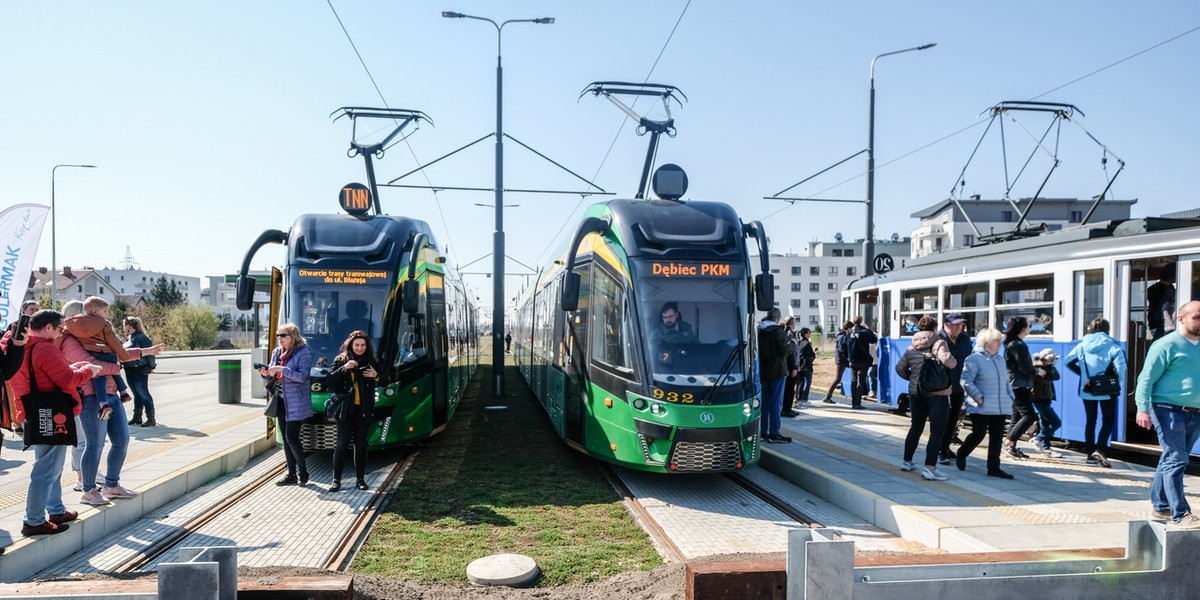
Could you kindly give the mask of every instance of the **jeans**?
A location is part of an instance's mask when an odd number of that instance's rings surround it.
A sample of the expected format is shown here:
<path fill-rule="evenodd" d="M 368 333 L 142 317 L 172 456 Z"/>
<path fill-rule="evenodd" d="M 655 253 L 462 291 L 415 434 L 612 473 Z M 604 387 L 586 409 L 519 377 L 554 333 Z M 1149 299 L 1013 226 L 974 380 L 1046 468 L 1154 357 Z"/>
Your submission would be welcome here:
<path fill-rule="evenodd" d="M 370 422 L 363 414 L 362 408 L 356 405 L 351 407 L 350 418 L 336 423 L 337 439 L 333 455 L 333 479 L 337 480 L 341 479 L 351 440 L 353 443 L 353 459 L 357 479 L 364 479 L 367 453 L 367 436 Z"/>
<path fill-rule="evenodd" d="M 128 382 L 134 397 L 134 412 L 133 416 L 135 420 L 140 420 L 144 409 L 147 419 L 155 419 L 155 411 L 153 398 L 148 390 L 148 374 L 128 373 Z"/>
<path fill-rule="evenodd" d="M 1037 415 L 1033 406 L 1031 389 L 1022 387 L 1013 388 L 1014 399 L 1012 403 L 1014 420 L 1006 438 L 1015 444 L 1031 425 L 1037 422 Z"/>
<path fill-rule="evenodd" d="M 836 375 L 829 387 L 824 400 L 831 400 L 835 388 L 840 388 L 844 396 L 845 394 L 845 390 L 842 384 L 844 372 L 847 368 L 847 364 L 836 364 Z"/>
<path fill-rule="evenodd" d="M 801 371 L 798 375 L 798 383 L 796 397 L 796 401 L 800 403 L 808 403 L 810 394 L 813 376 L 813 371 Z"/>
<path fill-rule="evenodd" d="M 1045 449 L 1049 449 L 1051 441 L 1054 435 L 1061 426 L 1061 419 L 1053 408 L 1051 401 L 1034 401 L 1034 407 L 1039 417 L 1039 431 L 1034 440 L 1036 446 Z"/>
<path fill-rule="evenodd" d="M 852 375 L 852 406 L 861 406 L 863 396 L 869 391 L 869 385 L 867 373 L 871 365 L 851 365 Z"/>
<path fill-rule="evenodd" d="M 98 411 L 101 404 L 96 395 L 85 395 L 83 399 L 81 414 L 84 435 L 86 442 L 81 465 L 84 488 L 85 492 L 95 488 L 97 475 L 106 437 L 111 444 L 107 458 L 104 487 L 115 487 L 119 484 L 120 476 L 127 453 L 130 435 L 129 428 L 122 403 L 118 400 L 114 403 L 109 395 L 108 404 L 114 408 L 110 418 L 106 420 L 99 419 Z"/>
<path fill-rule="evenodd" d="M 1172 515 L 1172 521 L 1177 522 L 1191 511 L 1184 492 L 1184 473 L 1189 463 L 1190 450 L 1200 438 L 1200 413 L 1184 411 L 1177 406 L 1163 403 L 1152 403 L 1150 412 L 1162 451 L 1151 487 L 1150 498 L 1154 508 L 1161 511 L 1170 510 Z"/>
<path fill-rule="evenodd" d="M 96 360 L 107 362 L 116 363 L 120 360 L 115 352 L 89 352 Z M 107 389 L 107 376 L 102 375 L 93 377 L 92 382 L 95 391 Z M 127 386 L 125 382 L 119 374 L 111 376 L 118 391 L 118 395 L 126 390 Z M 115 403 L 119 403 L 119 398 L 110 396 L 108 400 L 110 407 Z"/>
<path fill-rule="evenodd" d="M 781 411 L 785 378 L 762 380 L 763 396 L 761 431 L 763 436 L 771 436 L 780 435 L 781 419 Z"/>
<path fill-rule="evenodd" d="M 308 478 L 305 455 L 300 437 L 302 421 L 287 421 L 285 412 L 278 417 L 278 425 L 282 433 L 285 457 L 289 476 L 298 475 L 304 479 Z M 279 410 L 286 411 L 282 402 Z"/>
<path fill-rule="evenodd" d="M 1002 445 L 1001 441 L 1004 437 L 1005 415 L 969 414 L 972 424 L 972 431 L 963 442 L 958 451 L 958 457 L 963 460 L 976 448 L 986 435 L 988 439 L 987 466 L 988 472 L 1000 471 L 1000 460 Z"/>
<path fill-rule="evenodd" d="M 1090 456 L 1094 452 L 1099 452 L 1107 455 L 1110 435 L 1116 418 L 1116 401 L 1114 397 L 1108 400 L 1082 400 L 1086 412 L 1085 426 L 1085 453 Z M 1102 415 L 1102 424 L 1097 438 L 1096 433 L 1097 410 Z"/>
<path fill-rule="evenodd" d="M 868 370 L 867 375 L 869 381 L 870 391 L 870 395 L 874 397 L 877 396 L 878 382 L 878 370 L 877 365 L 873 364 Z"/>
<path fill-rule="evenodd" d="M 904 461 L 911 462 L 925 427 L 926 419 L 930 424 L 930 434 L 926 450 L 925 465 L 932 468 L 936 467 L 946 423 L 946 414 L 949 408 L 949 400 L 947 396 L 925 396 L 917 394 L 910 396 L 911 424 L 904 444 Z"/>
<path fill-rule="evenodd" d="M 86 439 L 81 418 L 75 415 L 74 419 L 76 424 L 77 438 L 77 445 L 70 447 L 71 467 L 72 471 L 81 471 L 82 467 L 82 457 L 86 447 Z"/>
<path fill-rule="evenodd" d="M 68 446 L 33 445 L 34 459 L 26 501 L 24 523 L 33 526 L 42 525 L 48 521 L 47 513 L 56 515 L 65 513 L 66 509 L 62 501 L 62 492 L 61 477 Z"/>

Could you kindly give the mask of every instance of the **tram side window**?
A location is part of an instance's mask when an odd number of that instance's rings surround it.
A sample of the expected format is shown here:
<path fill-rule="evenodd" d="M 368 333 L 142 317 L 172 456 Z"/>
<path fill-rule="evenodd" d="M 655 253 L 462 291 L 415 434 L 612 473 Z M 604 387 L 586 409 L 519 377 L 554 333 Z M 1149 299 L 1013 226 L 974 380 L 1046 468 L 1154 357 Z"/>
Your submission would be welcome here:
<path fill-rule="evenodd" d="M 632 320 L 627 317 L 625 298 L 622 287 L 604 272 L 597 271 L 593 286 L 593 297 L 592 316 L 593 320 L 592 355 L 596 361 L 615 369 L 626 376 L 632 376 L 633 337 L 628 325 Z"/>
<path fill-rule="evenodd" d="M 1073 339 L 1080 339 L 1086 334 L 1088 325 L 1095 319 L 1104 316 L 1104 281 L 1102 268 L 1092 270 L 1078 271 L 1074 272 L 1074 296 L 1075 304 L 1073 330 Z"/>
<path fill-rule="evenodd" d="M 1053 331 L 1053 274 L 1046 274 L 996 280 L 996 293 L 998 301 L 996 309 L 996 313 L 1000 328 L 1005 328 L 1008 321 L 1015 317 L 1025 317 L 1031 326 L 1031 335 L 1051 335 Z"/>
<path fill-rule="evenodd" d="M 964 331 L 971 335 L 989 326 L 990 295 L 988 281 L 951 285 L 944 287 L 944 312 L 960 312 L 966 321 Z"/>
<path fill-rule="evenodd" d="M 938 308 L 938 291 L 936 287 L 915 289 L 901 291 L 900 316 L 902 324 L 901 335 L 906 337 L 914 335 L 918 331 L 917 325 L 922 317 L 928 316 L 936 320 Z"/>

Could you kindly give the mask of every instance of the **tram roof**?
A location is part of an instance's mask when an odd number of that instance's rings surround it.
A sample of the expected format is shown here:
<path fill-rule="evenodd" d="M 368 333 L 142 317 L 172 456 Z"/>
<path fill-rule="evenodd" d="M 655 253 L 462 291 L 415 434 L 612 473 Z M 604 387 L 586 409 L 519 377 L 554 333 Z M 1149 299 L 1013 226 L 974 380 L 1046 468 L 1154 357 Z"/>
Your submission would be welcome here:
<path fill-rule="evenodd" d="M 1019 238 L 936 253 L 921 257 L 905 259 L 904 266 L 891 272 L 862 278 L 849 284 L 847 290 L 870 288 L 890 281 L 960 275 L 967 270 L 992 270 L 1065 260 L 1093 254 L 1096 248 L 1103 248 L 1106 253 L 1117 254 L 1144 242 L 1146 235 L 1168 236 L 1173 240 L 1195 241 L 1200 229 L 1200 219 L 1171 219 L 1156 217 L 1109 221 L 1078 227 L 1045 232 L 1035 236 Z"/>
<path fill-rule="evenodd" d="M 354 258 L 371 262 L 390 262 L 395 252 L 402 251 L 416 234 L 424 233 L 430 237 L 430 246 L 437 247 L 432 231 L 426 222 L 406 217 L 387 215 L 374 215 L 363 218 L 344 214 L 305 214 L 299 216 L 294 223 L 289 235 L 289 250 L 293 259 L 300 258 L 312 261 L 327 258 Z"/>

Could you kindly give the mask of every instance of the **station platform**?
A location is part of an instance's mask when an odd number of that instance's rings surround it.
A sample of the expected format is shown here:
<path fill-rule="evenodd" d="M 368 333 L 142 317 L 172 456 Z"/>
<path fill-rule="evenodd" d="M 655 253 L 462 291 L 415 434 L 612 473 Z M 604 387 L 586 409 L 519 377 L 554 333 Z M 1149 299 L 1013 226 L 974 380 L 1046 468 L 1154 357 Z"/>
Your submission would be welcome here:
<path fill-rule="evenodd" d="M 243 467 L 255 456 L 275 446 L 267 434 L 267 420 L 262 414 L 265 400 L 251 397 L 250 354 L 246 351 L 223 352 L 166 353 L 159 358 L 159 367 L 150 379 L 150 389 L 155 399 L 158 426 L 145 428 L 131 425 L 129 448 L 120 479 L 122 485 L 138 494 L 135 498 L 114 500 L 104 507 L 80 504 L 81 493 L 73 490 L 76 477 L 67 458 L 62 477 L 63 499 L 68 510 L 78 511 L 79 517 L 65 533 L 24 538 L 21 532 L 33 452 L 23 451 L 21 438 L 6 430 L 0 463 L 0 582 L 26 581 L 40 571 L 218 477 Z M 217 358 L 242 358 L 241 403 L 223 404 L 218 403 Z M 101 481 L 106 466 L 108 443 L 99 467 Z M 125 403 L 125 410 L 132 411 L 132 403 Z"/>
<path fill-rule="evenodd" d="M 908 473 L 900 470 L 910 419 L 887 412 L 893 407 L 865 402 L 863 410 L 850 410 L 848 398 L 838 398 L 838 404 L 824 404 L 818 399 L 796 417 L 783 419 L 783 434 L 794 438 L 791 444 L 766 444 L 759 466 L 882 529 L 907 540 L 952 553 L 1040 550 L 1110 549 L 1127 547 L 1130 521 L 1155 519 L 1148 496 L 1155 469 L 1113 459 L 1111 469 L 1087 464 L 1083 453 L 1060 449 L 1064 458 L 1016 460 L 1002 457 L 1002 468 L 1015 477 L 1007 480 L 986 476 L 986 441 L 969 456 L 965 472 L 952 465 L 939 465 L 949 481 L 929 481 L 921 478 L 928 427 L 915 456 L 916 469 Z M 1185 490 L 1192 506 L 1200 506 L 1200 477 L 1185 476 Z M 1032 445 L 1023 441 L 1019 446 L 1030 455 Z"/>

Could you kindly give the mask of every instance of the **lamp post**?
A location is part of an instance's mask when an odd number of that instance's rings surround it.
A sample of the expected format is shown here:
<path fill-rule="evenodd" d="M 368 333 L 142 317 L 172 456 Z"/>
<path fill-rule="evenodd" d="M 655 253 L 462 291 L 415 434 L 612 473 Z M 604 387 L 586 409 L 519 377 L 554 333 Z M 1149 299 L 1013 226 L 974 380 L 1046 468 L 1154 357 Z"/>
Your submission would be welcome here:
<path fill-rule="evenodd" d="M 867 156 L 868 160 L 867 173 L 867 188 L 865 205 L 866 209 L 866 238 L 864 252 L 865 265 L 864 270 L 864 276 L 874 275 L 874 217 L 873 213 L 874 187 L 874 136 L 875 102 L 874 70 L 876 61 L 883 57 L 907 52 L 924 50 L 934 47 L 937 43 L 930 43 L 919 46 L 877 55 L 871 60 L 870 67 L 869 114 Z"/>
<path fill-rule="evenodd" d="M 56 216 L 57 212 L 55 206 L 55 180 L 56 170 L 61 167 L 70 168 L 96 168 L 96 165 L 76 164 L 60 164 L 53 167 L 52 172 L 52 191 L 51 214 L 52 220 L 51 241 L 52 257 L 51 280 L 51 304 L 50 309 L 57 309 L 56 299 L 57 277 L 56 254 Z"/>
<path fill-rule="evenodd" d="M 551 17 L 507 20 L 498 24 L 492 19 L 443 10 L 442 16 L 446 18 L 463 18 L 484 21 L 492 24 L 497 32 L 496 104 L 495 157 L 495 224 L 493 258 L 493 325 L 492 330 L 493 358 L 492 371 L 494 396 L 503 395 L 504 338 L 504 300 L 503 287 L 505 272 L 504 258 L 505 254 L 505 243 L 503 227 L 503 140 L 502 117 L 502 80 L 501 37 L 503 26 L 512 23 L 521 23 L 552 24 L 556 20 Z"/>

